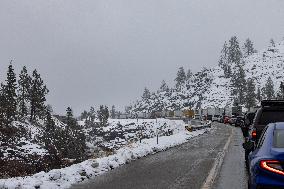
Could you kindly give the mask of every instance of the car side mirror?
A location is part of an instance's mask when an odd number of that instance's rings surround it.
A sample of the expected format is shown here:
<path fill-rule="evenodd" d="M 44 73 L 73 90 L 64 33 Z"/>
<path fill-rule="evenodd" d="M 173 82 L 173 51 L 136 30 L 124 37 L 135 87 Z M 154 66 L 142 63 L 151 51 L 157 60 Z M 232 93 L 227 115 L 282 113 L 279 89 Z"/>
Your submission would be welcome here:
<path fill-rule="evenodd" d="M 248 151 L 253 151 L 254 147 L 254 142 L 250 141 L 246 141 L 248 142 L 243 143 L 243 148 Z"/>

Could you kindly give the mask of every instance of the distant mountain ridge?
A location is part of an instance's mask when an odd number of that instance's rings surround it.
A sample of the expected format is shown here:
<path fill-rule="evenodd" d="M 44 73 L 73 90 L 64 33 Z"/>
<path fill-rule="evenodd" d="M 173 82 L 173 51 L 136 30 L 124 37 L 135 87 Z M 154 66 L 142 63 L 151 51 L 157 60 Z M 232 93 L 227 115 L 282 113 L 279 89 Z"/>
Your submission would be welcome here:
<path fill-rule="evenodd" d="M 193 108 L 198 107 L 204 108 L 213 107 L 218 107 L 222 108 L 228 106 L 233 106 L 234 98 L 236 96 L 232 96 L 232 87 L 231 78 L 225 78 L 223 69 L 219 66 L 208 69 L 204 68 L 199 72 L 193 74 L 191 78 L 187 80 L 186 84 L 182 86 L 179 90 L 175 89 L 171 89 L 163 91 L 159 90 L 156 92 L 152 93 L 148 99 L 141 99 L 131 105 L 132 109 L 131 108 L 132 113 L 160 111 L 165 110 L 175 110 L 184 109 L 189 107 Z M 254 79 L 256 90 L 259 88 L 263 88 L 269 76 L 271 77 L 274 85 L 275 94 L 279 88 L 280 84 L 284 79 L 284 40 L 274 46 L 271 45 L 267 48 L 251 55 L 243 59 L 244 63 L 243 68 L 247 79 L 251 78 Z M 236 66 L 232 66 L 232 70 L 234 70 Z"/>

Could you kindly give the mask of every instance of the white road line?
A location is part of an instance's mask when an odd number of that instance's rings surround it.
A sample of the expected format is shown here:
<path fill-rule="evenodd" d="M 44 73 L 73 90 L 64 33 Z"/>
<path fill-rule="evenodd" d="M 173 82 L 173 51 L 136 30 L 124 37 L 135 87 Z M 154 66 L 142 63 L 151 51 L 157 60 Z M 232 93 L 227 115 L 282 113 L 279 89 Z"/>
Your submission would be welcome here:
<path fill-rule="evenodd" d="M 229 145 L 231 142 L 232 137 L 233 129 L 231 129 L 231 132 L 227 142 L 226 142 L 225 146 L 224 146 L 222 151 L 218 153 L 213 165 L 212 169 L 210 170 L 209 174 L 206 179 L 201 189 L 210 189 L 213 185 L 218 173 L 220 170 L 222 164 L 224 160 L 225 155 L 228 149 Z"/>

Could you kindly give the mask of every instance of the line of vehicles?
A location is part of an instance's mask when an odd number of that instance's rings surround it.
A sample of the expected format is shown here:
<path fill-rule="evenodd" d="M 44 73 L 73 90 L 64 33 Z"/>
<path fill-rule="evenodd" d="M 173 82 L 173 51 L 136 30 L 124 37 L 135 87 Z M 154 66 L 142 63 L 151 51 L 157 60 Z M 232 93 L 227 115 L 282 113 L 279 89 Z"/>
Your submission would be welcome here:
<path fill-rule="evenodd" d="M 179 110 L 170 110 L 156 111 L 148 112 L 126 113 L 119 113 L 115 115 L 116 120 L 117 119 L 137 119 L 135 118 L 142 119 L 165 118 L 174 119 L 174 118 L 178 119 L 182 119 L 186 118 L 195 119 L 217 121 L 221 122 L 222 118 L 226 116 L 230 118 L 235 116 L 236 115 L 241 115 L 243 111 L 244 111 L 242 106 L 236 106 L 234 107 L 224 107 L 226 108 L 211 107 L 204 109 L 194 109 L 186 108 Z"/>
<path fill-rule="evenodd" d="M 243 147 L 245 150 L 245 159 L 249 175 L 248 188 L 251 189 L 284 189 L 284 100 L 266 100 L 261 102 L 261 106 L 256 112 L 249 114 L 244 118 L 242 126 L 241 126 L 244 134 L 245 140 Z"/>

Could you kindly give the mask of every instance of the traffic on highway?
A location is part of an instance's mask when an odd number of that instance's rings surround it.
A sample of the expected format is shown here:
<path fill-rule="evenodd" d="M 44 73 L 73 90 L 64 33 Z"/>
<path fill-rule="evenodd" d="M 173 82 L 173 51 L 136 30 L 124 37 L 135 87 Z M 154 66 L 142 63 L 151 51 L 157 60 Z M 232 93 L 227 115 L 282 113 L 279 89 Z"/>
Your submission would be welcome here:
<path fill-rule="evenodd" d="M 284 188 L 284 101 L 276 100 L 267 100 L 261 102 L 261 106 L 255 114 L 254 119 L 252 115 L 247 121 L 246 119 L 244 125 L 245 129 L 243 129 L 245 140 L 243 146 L 246 153 L 245 158 L 247 167 L 248 175 L 248 188 L 251 189 L 279 189 Z"/>

